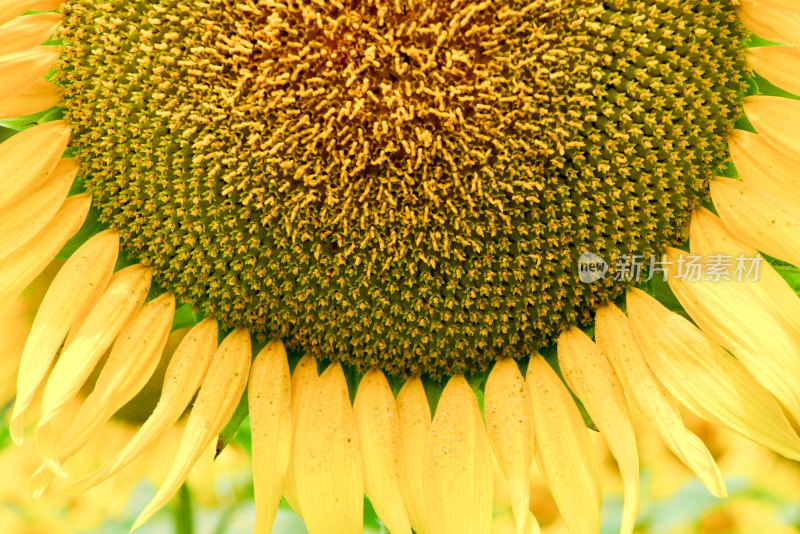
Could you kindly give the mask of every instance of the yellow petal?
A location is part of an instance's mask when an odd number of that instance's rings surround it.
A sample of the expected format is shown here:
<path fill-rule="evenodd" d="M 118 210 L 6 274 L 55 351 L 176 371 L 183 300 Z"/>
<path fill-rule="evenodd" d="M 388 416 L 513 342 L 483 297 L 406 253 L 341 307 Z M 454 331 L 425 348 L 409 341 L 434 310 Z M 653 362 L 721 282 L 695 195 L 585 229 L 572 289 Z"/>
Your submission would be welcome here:
<path fill-rule="evenodd" d="M 78 170 L 78 166 L 74 159 L 63 159 L 57 165 L 51 174 L 42 185 L 15 204 L 4 208 L 0 216 L 0 259 L 7 257 L 23 246 L 46 227 L 63 204 Z"/>
<path fill-rule="evenodd" d="M 255 515 L 255 532 L 270 532 L 278 510 L 285 481 L 292 442 L 291 403 L 291 377 L 285 349 L 280 340 L 271 342 L 259 352 L 252 365 L 248 391 L 249 412 L 252 435 L 253 478 L 256 508 Z"/>
<path fill-rule="evenodd" d="M 161 397 L 152 414 L 141 426 L 136 434 L 126 446 L 109 462 L 64 490 L 74 494 L 80 493 L 110 477 L 134 460 L 179 420 L 197 391 L 207 371 L 217 347 L 217 321 L 208 317 L 196 325 L 181 339 L 171 358 L 165 374 Z"/>
<path fill-rule="evenodd" d="M 606 441 L 619 466 L 624 486 L 624 503 L 620 533 L 632 533 L 634 528 L 639 505 L 639 493 L 640 489 L 638 455 L 635 437 L 623 390 L 614 370 L 606 358 L 587 335 L 575 327 L 571 327 L 559 336 L 557 348 L 559 364 L 566 382 L 581 401 Z"/>
<path fill-rule="evenodd" d="M 401 442 L 400 457 L 402 488 L 411 526 L 418 534 L 433 534 L 428 522 L 424 489 L 424 480 L 428 475 L 425 466 L 425 457 L 430 430 L 431 420 L 430 409 L 421 379 L 417 376 L 406 381 L 396 399 L 400 425 L 400 436 Z"/>
<path fill-rule="evenodd" d="M 50 421 L 62 411 L 67 402 L 74 398 L 105 352 L 111 345 L 123 327 L 143 303 L 150 287 L 151 275 L 149 268 L 141 265 L 135 265 L 125 268 L 114 274 L 105 290 L 83 320 L 71 343 L 66 344 L 49 377 L 42 396 L 40 421 L 37 430 L 37 439 L 48 436 Z"/>
<path fill-rule="evenodd" d="M 90 239 L 67 260 L 50 285 L 35 318 L 20 362 L 17 384 L 17 396 L 10 424 L 10 433 L 16 444 L 21 444 L 24 431 L 24 414 L 45 377 L 68 331 L 82 314 L 84 309 L 97 299 L 111 278 L 119 247 L 118 233 L 107 231 L 96 235 Z"/>
<path fill-rule="evenodd" d="M 308 390 L 302 395 L 298 412 L 293 455 L 297 495 L 309 534 L 361 534 L 363 530 L 364 475 L 356 426 L 345 377 L 340 364 L 334 361 L 314 382 L 314 388 Z"/>
<path fill-rule="evenodd" d="M 214 356 L 191 411 L 174 461 L 165 481 L 153 499 L 135 521 L 131 531 L 136 530 L 169 501 L 181 486 L 192 467 L 213 442 L 232 416 L 247 385 L 251 356 L 251 344 L 249 332 L 239 327 L 226 337 Z"/>
<path fill-rule="evenodd" d="M 358 388 L 353 407 L 358 431 L 364 469 L 365 490 L 378 515 L 390 532 L 399 534 L 403 533 L 412 534 L 401 491 L 400 470 L 400 428 L 398 411 L 395 400 L 388 382 L 380 370 L 370 370 L 362 379 Z"/>
<path fill-rule="evenodd" d="M 52 121 L 22 131 L 0 144 L 0 202 L 0 208 L 5 208 L 39 186 L 51 173 L 60 159 L 68 143 L 70 130 L 64 121 Z M 0 80 L 3 74 L 0 70 Z"/>
<path fill-rule="evenodd" d="M 743 106 L 748 118 L 759 134 L 763 136 L 775 148 L 796 159 L 800 156 L 800 105 L 800 101 L 776 96 L 752 96 L 744 99 Z"/>
<path fill-rule="evenodd" d="M 797 16 L 793 16 L 784 6 L 777 6 L 770 0 L 740 0 L 740 5 L 737 10 L 738 17 L 745 26 L 759 36 L 772 41 L 791 44 L 795 46 L 800 46 L 800 21 Z"/>
<path fill-rule="evenodd" d="M 292 443 L 294 443 L 296 434 L 296 430 L 300 406 L 307 392 L 315 387 L 317 376 L 317 364 L 315 358 L 306 355 L 297 363 L 292 376 L 292 397 L 291 401 L 292 415 Z M 286 483 L 284 490 L 284 496 L 294 511 L 302 517 L 302 513 L 297 495 L 297 488 L 294 473 L 294 468 L 293 449 L 290 453 L 289 466 L 287 470 Z"/>
<path fill-rule="evenodd" d="M 685 406 L 702 418 L 727 427 L 791 459 L 800 459 L 800 442 L 775 398 L 753 378 L 741 364 L 684 318 L 668 310 L 656 300 L 639 289 L 629 289 L 627 299 L 628 312 L 636 339 L 650 368 L 667 389 Z"/>
<path fill-rule="evenodd" d="M 4 0 L 0 5 L 0 24 L 4 24 L 30 10 L 49 11 L 57 10 L 61 6 L 62 0 Z"/>
<path fill-rule="evenodd" d="M 595 333 L 597 345 L 612 365 L 628 397 L 636 406 L 658 433 L 666 445 L 687 467 L 693 471 L 713 495 L 721 498 L 727 496 L 727 492 L 725 482 L 711 454 L 699 438 L 685 427 L 677 401 L 672 397 L 656 379 L 648 366 L 633 334 L 627 316 L 613 304 L 605 304 L 597 310 L 595 322 Z"/>
<path fill-rule="evenodd" d="M 493 462 L 491 448 L 475 395 L 464 377 L 459 375 L 450 379 L 440 397 L 430 431 L 428 461 L 424 483 L 424 494 L 427 501 L 429 523 L 434 533 L 449 534 L 486 534 L 490 533 L 493 504 Z"/>
<path fill-rule="evenodd" d="M 796 265 L 800 266 L 800 215 L 796 206 L 762 189 L 742 181 L 725 178 L 715 178 L 710 183 L 711 195 L 716 209 L 730 231 L 740 239 L 772 256 Z"/>
<path fill-rule="evenodd" d="M 766 141 L 765 137 L 742 130 L 735 130 L 727 137 L 732 160 L 743 182 L 771 193 L 776 196 L 795 203 L 800 204 L 800 197 L 797 193 L 800 189 L 800 174 L 796 171 L 800 166 L 800 158 L 794 158 L 775 148 Z"/>
<path fill-rule="evenodd" d="M 20 52 L 0 56 L 0 96 L 0 101 L 13 98 L 24 92 L 41 79 L 52 69 L 60 54 L 59 46 L 41 46 Z"/>
<path fill-rule="evenodd" d="M 59 88 L 55 85 L 44 80 L 38 80 L 14 97 L 0 99 L 0 119 L 4 119 L 9 118 L 28 115 L 49 109 L 59 104 L 61 100 L 61 94 Z"/>
<path fill-rule="evenodd" d="M 39 443 L 43 462 L 56 472 L 63 471 L 61 463 L 82 448 L 98 429 L 110 419 L 113 414 L 137 395 L 153 375 L 158 365 L 170 331 L 175 309 L 175 300 L 172 294 L 164 294 L 147 303 L 123 328 L 113 346 L 109 356 L 99 375 L 94 388 L 83 403 L 70 427 L 59 441 L 57 447 L 51 447 L 55 442 Z"/>
<path fill-rule="evenodd" d="M 793 47 L 777 46 L 750 48 L 746 54 L 749 65 L 759 74 L 778 87 L 795 94 L 800 93 L 800 81 L 794 73 L 800 72 L 800 50 Z"/>
<path fill-rule="evenodd" d="M 535 457 L 570 533 L 575 534 L 585 534 L 598 533 L 600 529 L 600 513 L 602 494 L 599 468 L 593 447 L 582 417 L 569 392 L 545 359 L 538 355 L 530 359 L 526 381 L 532 399 L 535 434 Z"/>
<path fill-rule="evenodd" d="M 54 32 L 61 19 L 60 15 L 56 13 L 40 13 L 16 18 L 0 27 L 0 56 L 22 51 L 41 44 L 47 40 Z"/>
<path fill-rule="evenodd" d="M 516 362 L 509 357 L 497 361 L 488 377 L 485 389 L 484 404 L 487 431 L 494 451 L 507 483 L 518 534 L 525 534 L 529 507 L 530 487 L 529 474 L 533 456 L 533 424 L 530 399 L 524 379 Z"/>

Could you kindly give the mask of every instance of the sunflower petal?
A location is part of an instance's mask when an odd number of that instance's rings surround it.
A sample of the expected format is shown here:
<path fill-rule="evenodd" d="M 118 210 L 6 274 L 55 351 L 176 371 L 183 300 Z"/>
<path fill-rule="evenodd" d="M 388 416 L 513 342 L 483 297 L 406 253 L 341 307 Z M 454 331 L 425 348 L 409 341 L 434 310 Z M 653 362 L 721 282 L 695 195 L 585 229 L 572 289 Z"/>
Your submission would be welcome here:
<path fill-rule="evenodd" d="M 772 96 L 752 96 L 744 99 L 743 106 L 747 117 L 760 135 L 764 136 L 770 144 L 787 155 L 796 158 L 800 157 L 800 108 L 800 101 L 787 98 Z"/>
<path fill-rule="evenodd" d="M 83 194 L 68 198 L 47 226 L 11 256 L 0 261 L 0 302 L 14 301 L 20 294 L 52 261 L 55 256 L 83 224 L 91 206 L 91 197 Z"/>
<path fill-rule="evenodd" d="M 0 99 L 0 119 L 5 119 L 20 116 L 24 116 L 43 111 L 58 105 L 61 100 L 61 94 L 59 88 L 53 84 L 44 80 L 38 80 L 14 97 Z"/>
<path fill-rule="evenodd" d="M 251 356 L 251 342 L 249 333 L 244 328 L 238 328 L 228 335 L 217 350 L 209 367 L 189 416 L 175 459 L 165 481 L 155 496 L 134 522 L 131 532 L 143 525 L 147 520 L 169 501 L 183 483 L 192 467 L 218 435 L 232 416 L 247 385 Z"/>
<path fill-rule="evenodd" d="M 61 6 L 62 0 L 4 0 L 0 5 L 0 25 L 5 23 L 22 14 L 29 10 L 52 11 L 56 10 Z"/>
<path fill-rule="evenodd" d="M 78 166 L 74 159 L 63 159 L 57 165 L 45 182 L 38 188 L 15 204 L 4 209 L 0 217 L 0 259 L 7 257 L 28 242 L 50 222 L 64 202 L 78 170 Z"/>
<path fill-rule="evenodd" d="M 314 382 L 314 387 L 303 394 L 299 406 L 293 454 L 297 494 L 309 534 L 359 534 L 363 532 L 364 475 L 355 420 L 350 402 L 346 380 L 340 364 L 334 361 Z"/>
<path fill-rule="evenodd" d="M 587 335 L 575 327 L 571 327 L 559 336 L 557 347 L 559 364 L 567 384 L 582 402 L 608 444 L 610 450 L 617 461 L 623 481 L 625 502 L 622 516 L 621 533 L 632 533 L 634 528 L 639 505 L 639 470 L 637 446 L 628 408 L 621 384 L 608 360 Z"/>
<path fill-rule="evenodd" d="M 109 462 L 64 490 L 74 494 L 81 493 L 105 480 L 130 463 L 160 437 L 166 430 L 177 422 L 188 406 L 201 384 L 217 348 L 217 324 L 215 319 L 206 318 L 191 329 L 182 339 L 175 350 L 166 371 L 160 400 L 151 415 L 141 426 L 136 434 L 126 446 Z"/>
<path fill-rule="evenodd" d="M 67 145 L 71 130 L 64 121 L 52 121 L 22 131 L 0 144 L 0 202 L 0 208 L 6 207 L 38 187 L 51 173 L 59 161 Z M 3 72 L 0 68 L 0 80 Z"/>
<path fill-rule="evenodd" d="M 37 430 L 37 440 L 42 448 L 46 450 L 53 433 L 49 423 L 78 392 L 100 359 L 113 342 L 123 327 L 144 301 L 150 287 L 151 273 L 147 267 L 140 265 L 135 265 L 125 268 L 114 274 L 105 290 L 83 320 L 71 343 L 66 344 L 48 379 L 42 396 L 40 421 Z"/>
<path fill-rule="evenodd" d="M 449 379 L 439 400 L 434 418 L 431 424 L 427 469 L 423 481 L 429 521 L 433 532 L 444 534 L 489 534 L 491 527 L 493 500 L 493 463 L 491 447 L 474 393 L 464 377 L 459 375 Z"/>
<path fill-rule="evenodd" d="M 772 256 L 796 265 L 800 266 L 800 217 L 797 206 L 783 200 L 762 189 L 741 181 L 725 178 L 714 178 L 709 185 L 714 205 L 726 226 L 740 239 Z"/>
<path fill-rule="evenodd" d="M 13 98 L 24 92 L 47 74 L 52 69 L 60 54 L 60 48 L 53 46 L 42 46 L 20 52 L 0 56 L 0 101 Z"/>
<path fill-rule="evenodd" d="M 757 72 L 777 87 L 796 94 L 800 93 L 800 81 L 794 73 L 800 72 L 800 50 L 793 47 L 777 46 L 751 48 L 746 52 L 749 65 Z"/>
<path fill-rule="evenodd" d="M 533 419 L 528 391 L 517 364 L 513 359 L 505 358 L 497 361 L 487 380 L 484 396 L 484 409 L 488 434 L 497 459 L 507 483 L 518 534 L 524 534 L 528 517 L 530 494 L 530 468 L 533 458 Z"/>
<path fill-rule="evenodd" d="M 380 370 L 371 370 L 365 374 L 359 385 L 355 399 L 353 408 L 358 431 L 364 469 L 366 493 L 375 508 L 377 515 L 392 533 L 412 533 L 400 486 L 400 428 L 397 405 L 388 382 Z"/>
<path fill-rule="evenodd" d="M 612 365 L 628 397 L 636 406 L 658 433 L 666 445 L 687 467 L 693 471 L 713 495 L 722 498 L 727 496 L 727 492 L 725 482 L 711 454 L 699 438 L 685 427 L 678 403 L 656 379 L 646 363 L 632 331 L 627 316 L 613 304 L 605 304 L 597 310 L 595 322 L 595 333 L 597 345 Z"/>
<path fill-rule="evenodd" d="M 10 424 L 10 433 L 15 443 L 22 444 L 24 429 L 24 414 L 45 377 L 68 331 L 78 319 L 85 308 L 96 300 L 111 278 L 119 247 L 118 233 L 107 231 L 92 237 L 67 260 L 50 285 L 35 318 L 20 361 L 17 384 L 17 395 Z"/>
<path fill-rule="evenodd" d="M 547 362 L 540 355 L 530 359 L 526 380 L 532 401 L 535 435 L 535 457 L 570 533 L 575 534 L 590 534 L 600 532 L 600 513 L 602 494 L 599 468 L 595 452 L 582 417 L 569 392 Z"/>
<path fill-rule="evenodd" d="M 800 46 L 800 20 L 782 6 L 777 6 L 769 0 L 741 0 L 737 12 L 738 18 L 746 27 L 757 35 L 775 42 L 787 43 L 796 46 Z"/>
<path fill-rule="evenodd" d="M 60 15 L 56 13 L 39 13 L 17 18 L 0 27 L 0 56 L 18 52 L 42 44 L 56 29 L 61 19 Z"/>
<path fill-rule="evenodd" d="M 430 409 L 421 379 L 417 376 L 407 380 L 401 389 L 396 399 L 399 417 L 401 446 L 400 455 L 402 488 L 411 526 L 418 534 L 434 534 L 428 524 L 424 486 L 424 481 L 427 476 L 424 459 L 430 431 L 431 419 Z"/>
<path fill-rule="evenodd" d="M 742 130 L 733 130 L 728 139 L 731 158 L 743 182 L 752 186 L 768 191 L 776 196 L 800 205 L 800 175 L 797 170 L 800 165 L 800 157 L 794 158 L 775 148 L 762 136 Z"/>
<path fill-rule="evenodd" d="M 62 471 L 61 462 L 74 455 L 113 414 L 138 394 L 155 372 L 167 341 L 175 309 L 175 300 L 172 294 L 164 294 L 147 303 L 124 327 L 115 343 L 91 393 L 83 403 L 70 427 L 59 441 L 57 449 L 40 450 L 43 462 L 56 472 Z"/>
<path fill-rule="evenodd" d="M 791 459 L 800 459 L 800 442 L 775 398 L 749 374 L 742 364 L 733 358 L 686 319 L 668 310 L 656 300 L 640 290 L 632 288 L 628 290 L 627 303 L 631 323 L 638 343 L 650 368 L 669 391 L 684 405 L 702 418 L 727 427 Z"/>
<path fill-rule="evenodd" d="M 291 437 L 292 432 L 291 379 L 289 366 L 285 349 L 282 343 L 278 340 L 270 342 L 256 357 L 252 366 L 248 391 L 249 410 L 252 435 L 253 478 L 256 508 L 255 517 L 255 532 L 270 532 L 278 510 L 285 481 L 292 442 Z"/>
<path fill-rule="evenodd" d="M 305 355 L 298 363 L 292 376 L 292 397 L 291 402 L 292 414 L 291 418 L 292 426 L 292 443 L 295 442 L 296 431 L 300 405 L 304 400 L 306 394 L 315 387 L 315 383 L 318 377 L 317 370 L 317 364 L 315 358 Z M 289 465 L 287 470 L 286 483 L 284 490 L 284 496 L 294 511 L 302 517 L 302 513 L 297 493 L 297 489 L 295 477 L 293 451 L 293 449 L 290 453 Z"/>

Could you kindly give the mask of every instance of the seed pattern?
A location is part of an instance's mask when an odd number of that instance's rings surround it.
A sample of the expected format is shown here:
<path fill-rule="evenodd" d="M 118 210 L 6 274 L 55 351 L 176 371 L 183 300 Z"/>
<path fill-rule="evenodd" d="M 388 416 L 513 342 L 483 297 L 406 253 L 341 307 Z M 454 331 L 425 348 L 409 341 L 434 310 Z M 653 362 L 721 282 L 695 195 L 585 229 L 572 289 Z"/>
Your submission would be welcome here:
<path fill-rule="evenodd" d="M 745 88 L 744 34 L 729 0 L 448 0 L 105 0 L 69 0 L 64 6 L 64 53 L 57 70 L 85 182 L 105 222 L 119 229 L 125 250 L 153 268 L 156 281 L 228 326 L 245 325 L 261 337 L 279 336 L 315 355 L 398 374 L 424 372 L 434 377 L 481 369 L 500 356 L 521 357 L 554 338 L 566 325 L 589 322 L 597 305 L 619 294 L 623 286 L 609 278 L 586 286 L 577 278 L 577 258 L 583 250 L 594 251 L 613 263 L 620 254 L 648 254 L 683 240 L 690 210 L 707 195 L 707 181 L 726 159 L 725 136 L 740 113 L 739 101 Z"/>

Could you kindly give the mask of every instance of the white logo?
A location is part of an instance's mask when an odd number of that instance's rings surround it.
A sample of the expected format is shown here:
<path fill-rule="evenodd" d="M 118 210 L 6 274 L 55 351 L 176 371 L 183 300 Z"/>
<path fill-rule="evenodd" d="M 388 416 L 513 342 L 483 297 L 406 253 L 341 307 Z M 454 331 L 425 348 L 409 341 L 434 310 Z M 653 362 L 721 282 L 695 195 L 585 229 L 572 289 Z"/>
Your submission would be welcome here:
<path fill-rule="evenodd" d="M 579 276 L 582 283 L 592 283 L 604 277 L 607 273 L 609 268 L 607 263 L 603 258 L 596 254 L 589 252 L 583 252 L 580 257 L 578 262 Z"/>

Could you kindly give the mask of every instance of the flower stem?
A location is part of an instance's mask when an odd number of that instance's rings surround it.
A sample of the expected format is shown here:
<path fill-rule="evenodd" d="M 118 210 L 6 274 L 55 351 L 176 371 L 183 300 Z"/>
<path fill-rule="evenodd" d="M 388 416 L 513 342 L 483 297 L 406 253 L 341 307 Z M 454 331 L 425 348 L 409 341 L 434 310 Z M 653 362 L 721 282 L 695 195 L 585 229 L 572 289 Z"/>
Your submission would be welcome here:
<path fill-rule="evenodd" d="M 193 521 L 192 497 L 189 490 L 185 483 L 183 484 L 174 499 L 172 508 L 175 525 L 175 534 L 194 534 Z"/>

